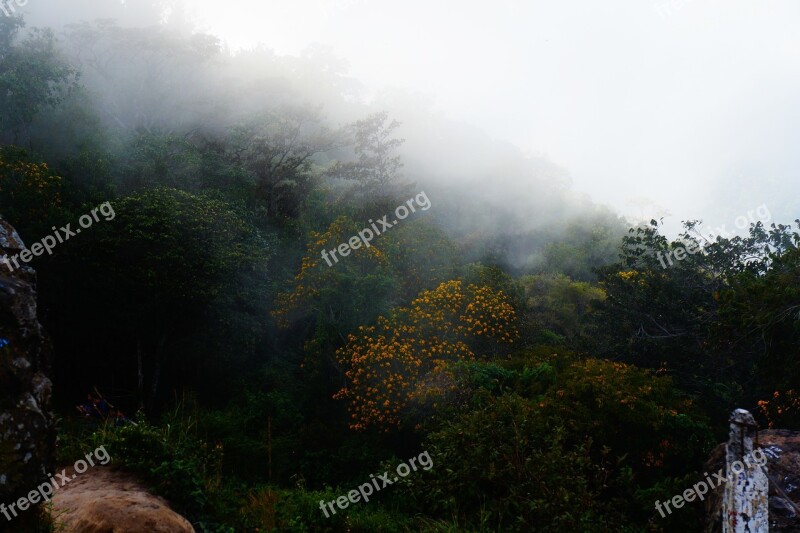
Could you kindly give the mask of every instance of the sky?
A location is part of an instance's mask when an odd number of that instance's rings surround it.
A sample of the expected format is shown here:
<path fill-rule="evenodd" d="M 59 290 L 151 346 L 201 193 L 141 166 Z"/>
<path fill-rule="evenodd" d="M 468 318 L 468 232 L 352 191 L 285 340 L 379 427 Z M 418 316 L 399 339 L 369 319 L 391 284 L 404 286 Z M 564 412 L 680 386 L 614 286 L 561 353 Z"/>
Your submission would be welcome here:
<path fill-rule="evenodd" d="M 799 216 L 800 126 L 800 3 L 795 0 L 548 0 L 403 0 L 190 0 L 188 4 L 198 26 L 222 38 L 234 51 L 263 44 L 281 54 L 297 55 L 313 45 L 323 45 L 348 62 L 351 74 L 377 95 L 383 88 L 399 88 L 426 96 L 445 116 L 477 126 L 496 138 L 509 140 L 530 155 L 546 157 L 570 173 L 573 188 L 627 215 L 644 218 L 666 215 L 673 224 L 683 219 L 704 218 L 708 224 L 733 226 L 734 219 L 764 205 L 773 219 L 790 222 Z"/>

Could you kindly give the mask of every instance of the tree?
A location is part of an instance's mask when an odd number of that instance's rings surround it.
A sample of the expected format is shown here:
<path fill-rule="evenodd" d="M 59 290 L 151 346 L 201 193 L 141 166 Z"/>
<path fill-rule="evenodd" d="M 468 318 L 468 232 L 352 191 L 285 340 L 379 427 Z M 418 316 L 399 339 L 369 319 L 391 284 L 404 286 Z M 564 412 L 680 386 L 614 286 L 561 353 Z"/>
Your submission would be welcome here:
<path fill-rule="evenodd" d="M 412 492 L 422 509 L 447 517 L 457 516 L 460 522 L 499 530 L 572 531 L 635 531 L 621 526 L 644 522 L 655 513 L 653 499 L 663 499 L 684 488 L 715 443 L 706 419 L 692 401 L 674 387 L 671 378 L 617 362 L 573 356 L 564 352 L 543 357 L 523 351 L 507 362 L 458 365 L 469 374 L 458 383 L 465 402 L 449 402 L 426 427 L 433 427 L 422 446 L 447 467 L 431 469 L 423 483 Z M 671 530 L 683 530 L 696 518 L 689 514 L 672 517 Z"/>
<path fill-rule="evenodd" d="M 271 113 L 266 117 L 234 129 L 232 143 L 237 146 L 235 162 L 240 164 L 255 178 L 255 196 L 265 203 L 268 216 L 275 218 L 279 216 L 297 216 L 307 197 L 315 185 L 317 174 L 314 170 L 314 157 L 333 149 L 336 145 L 334 138 L 315 111 L 301 108 L 287 108 L 282 111 Z"/>
<path fill-rule="evenodd" d="M 733 278 L 730 285 L 719 294 L 719 319 L 711 333 L 710 340 L 721 350 L 738 355 L 737 361 L 747 361 L 751 370 L 746 399 L 749 403 L 757 400 L 770 425 L 780 424 L 778 427 L 790 427 L 798 421 L 798 402 L 796 388 L 800 373 L 800 363 L 797 358 L 797 347 L 800 342 L 800 249 L 793 249 L 772 260 L 769 270 L 761 276 L 743 273 Z"/>
<path fill-rule="evenodd" d="M 520 281 L 525 290 L 526 304 L 525 317 L 534 333 L 541 338 L 551 338 L 556 336 L 572 347 L 586 347 L 593 335 L 591 316 L 593 302 L 602 301 L 605 297 L 603 290 L 587 282 L 575 281 L 566 276 L 559 274 L 557 275 L 524 276 Z"/>
<path fill-rule="evenodd" d="M 626 228 L 616 219 L 604 214 L 590 214 L 568 225 L 562 234 L 557 236 L 557 241 L 546 244 L 542 253 L 541 262 L 537 267 L 543 272 L 565 274 L 578 281 L 596 281 L 595 270 L 599 267 L 613 263 L 618 257 L 619 240 L 624 234 Z"/>
<path fill-rule="evenodd" d="M 451 391 L 453 380 L 448 368 L 455 362 L 475 360 L 478 346 L 485 355 L 513 343 L 517 336 L 515 311 L 502 292 L 474 285 L 463 286 L 462 281 L 454 280 L 442 284 L 434 290 L 422 292 L 409 306 L 396 309 L 387 317 L 379 317 L 376 326 L 359 326 L 358 333 L 349 335 L 347 345 L 336 352 L 346 369 L 347 384 L 334 397 L 348 401 L 352 430 L 363 430 L 372 425 L 386 429 L 398 425 L 412 403 L 436 406 L 437 398 Z"/>
<path fill-rule="evenodd" d="M 94 103 L 107 124 L 114 130 L 126 133 L 180 135 L 212 121 L 208 118 L 218 110 L 216 105 L 197 107 L 198 102 L 206 102 L 215 88 L 205 83 L 210 62 L 220 51 L 219 39 L 199 32 L 187 36 L 172 28 L 157 26 L 146 28 L 121 28 L 111 20 L 95 21 L 70 26 L 65 38 L 65 48 L 83 73 L 87 84 L 98 95 Z"/>
<path fill-rule="evenodd" d="M 133 137 L 121 161 L 121 190 L 123 194 L 148 188 L 167 187 L 198 193 L 202 188 L 200 181 L 202 174 L 202 155 L 199 149 L 184 136 L 143 133 Z"/>
<path fill-rule="evenodd" d="M 251 336 L 250 345 L 261 339 L 260 332 L 246 332 L 248 325 L 234 327 L 227 323 L 238 320 L 237 309 L 252 307 L 242 286 L 269 286 L 267 265 L 273 246 L 235 209 L 221 200 L 171 189 L 156 189 L 131 195 L 113 203 L 115 218 L 99 222 L 81 234 L 72 247 L 70 242 L 62 245 L 57 252 L 65 254 L 54 274 L 62 276 L 60 306 L 71 305 L 71 311 L 62 310 L 65 316 L 79 315 L 82 322 L 94 318 L 108 329 L 80 344 L 81 355 L 75 364 L 88 365 L 87 375 L 96 375 L 95 366 L 106 367 L 105 380 L 116 371 L 124 372 L 136 369 L 138 377 L 123 375 L 120 381 L 135 384 L 150 405 L 154 405 L 164 375 L 174 384 L 190 383 L 195 370 L 208 358 L 220 357 L 225 352 L 193 342 L 196 337 L 203 338 L 207 323 L 213 320 L 218 331 Z M 88 355 L 105 344 L 117 347 L 115 357 L 109 360 Z M 234 339 L 241 346 L 248 344 L 242 339 Z M 226 312 L 216 309 L 224 304 Z"/>
<path fill-rule="evenodd" d="M 38 239 L 52 232 L 51 225 L 64 222 L 67 212 L 62 203 L 65 182 L 44 162 L 38 161 L 25 150 L 12 146 L 0 146 L 0 213 L 16 225 L 25 239 Z"/>
<path fill-rule="evenodd" d="M 22 19 L 14 17 L 0 17 L 0 141 L 11 142 L 19 145 L 32 121 L 42 110 L 55 107 L 73 90 L 77 87 L 78 71 L 66 64 L 57 50 L 52 30 L 33 29 L 28 36 L 17 43 L 15 39 L 19 31 L 25 25 Z"/>
<path fill-rule="evenodd" d="M 445 467 L 432 470 L 421 483 L 413 482 L 411 493 L 427 513 L 449 518 L 456 517 L 464 530 L 523 531 L 580 531 L 584 532 L 625 531 L 619 501 L 608 501 L 602 492 L 607 491 L 608 475 L 607 465 L 590 456 L 590 440 L 577 447 L 567 442 L 566 432 L 560 428 L 546 428 L 541 412 L 534 402 L 512 393 L 496 397 L 478 393 L 481 403 L 475 409 L 456 414 L 439 429 L 427 437 L 424 447 Z"/>
<path fill-rule="evenodd" d="M 311 231 L 306 246 L 306 252 L 301 261 L 300 269 L 292 281 L 289 289 L 278 294 L 273 315 L 282 327 L 288 328 L 291 323 L 306 318 L 315 319 L 317 328 L 332 329 L 334 335 L 344 340 L 345 334 L 359 324 L 372 320 L 376 315 L 385 310 L 387 299 L 393 291 L 396 281 L 387 257 L 386 242 L 372 241 L 369 246 L 362 245 L 350 252 L 347 257 L 325 259 L 323 253 L 336 248 L 347 241 L 361 229 L 356 222 L 345 216 L 340 216 L 329 225 L 324 232 Z"/>
<path fill-rule="evenodd" d="M 720 419 L 726 416 L 731 402 L 742 400 L 742 384 L 749 381 L 758 355 L 751 344 L 730 342 L 740 336 L 730 330 L 719 336 L 720 317 L 728 292 L 748 279 L 760 279 L 792 251 L 800 239 L 788 226 L 773 224 L 768 232 L 760 222 L 751 225 L 748 237 L 716 238 L 713 242 L 702 240 L 696 234 L 697 222 L 686 222 L 680 239 L 671 242 L 658 232 L 658 223 L 654 220 L 647 226 L 632 228 L 624 239 L 621 260 L 617 263 L 600 269 L 601 279 L 600 285 L 608 297 L 595 303 L 596 353 L 671 374 L 681 389 L 707 398 L 707 404 Z M 756 336 L 749 339 L 758 342 Z"/>
<path fill-rule="evenodd" d="M 366 118 L 351 125 L 348 129 L 354 143 L 354 151 L 357 159 L 349 162 L 337 162 L 327 173 L 334 178 L 356 181 L 359 186 L 359 196 L 366 198 L 373 198 L 379 201 L 388 199 L 392 194 L 397 181 L 400 177 L 400 170 L 403 165 L 399 156 L 394 154 L 406 140 L 393 137 L 395 131 L 401 124 L 395 120 L 389 121 L 388 111 L 371 114 Z"/>

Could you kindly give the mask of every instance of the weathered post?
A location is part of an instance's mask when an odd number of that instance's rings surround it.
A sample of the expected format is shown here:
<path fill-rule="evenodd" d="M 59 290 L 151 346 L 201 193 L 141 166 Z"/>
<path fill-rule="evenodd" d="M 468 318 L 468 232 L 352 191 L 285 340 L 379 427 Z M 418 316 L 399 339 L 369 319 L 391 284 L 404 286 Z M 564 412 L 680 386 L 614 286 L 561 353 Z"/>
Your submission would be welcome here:
<path fill-rule="evenodd" d="M 766 458 L 760 450 L 754 450 L 754 442 L 757 430 L 757 426 L 753 417 L 747 410 L 737 409 L 732 414 L 730 421 L 730 436 L 726 448 L 726 468 L 727 482 L 723 496 L 722 515 L 723 533 L 765 533 L 769 531 L 768 510 L 768 491 L 769 487 L 767 475 Z M 759 461 L 754 457 L 759 455 Z"/>

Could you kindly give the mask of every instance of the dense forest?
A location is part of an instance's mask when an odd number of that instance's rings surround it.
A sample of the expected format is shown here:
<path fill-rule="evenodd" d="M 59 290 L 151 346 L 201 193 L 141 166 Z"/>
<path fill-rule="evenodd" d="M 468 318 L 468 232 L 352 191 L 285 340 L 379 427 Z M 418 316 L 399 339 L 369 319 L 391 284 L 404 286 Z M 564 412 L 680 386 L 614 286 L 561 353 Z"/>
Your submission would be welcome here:
<path fill-rule="evenodd" d="M 698 531 L 705 511 L 699 502 L 662 517 L 653 505 L 695 484 L 712 449 L 727 438 L 729 412 L 748 408 L 762 427 L 795 428 L 800 424 L 800 362 L 800 221 L 768 220 L 766 206 L 751 214 L 742 235 L 710 235 L 699 220 L 685 221 L 680 235 L 670 237 L 661 219 L 633 223 L 572 190 L 563 169 L 435 112 L 406 92 L 369 99 L 336 58 L 320 48 L 301 57 L 280 56 L 265 48 L 232 53 L 214 36 L 184 28 L 91 21 L 56 30 L 30 27 L 22 16 L 0 16 L 0 213 L 33 252 L 2 260 L 3 273 L 30 267 L 37 273 L 39 318 L 54 346 L 51 364 L 59 464 L 67 464 L 102 444 L 118 468 L 136 474 L 200 531 Z M 90 393 L 103 396 L 119 412 L 101 423 L 75 410 Z"/>

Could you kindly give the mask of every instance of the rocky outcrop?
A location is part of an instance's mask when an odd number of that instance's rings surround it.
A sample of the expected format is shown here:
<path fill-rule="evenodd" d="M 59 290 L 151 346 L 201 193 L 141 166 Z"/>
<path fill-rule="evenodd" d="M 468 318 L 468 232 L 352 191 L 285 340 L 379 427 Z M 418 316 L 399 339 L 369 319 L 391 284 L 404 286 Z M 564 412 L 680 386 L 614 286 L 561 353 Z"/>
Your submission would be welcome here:
<path fill-rule="evenodd" d="M 108 532 L 121 533 L 194 533 L 194 528 L 187 520 L 170 509 L 165 501 L 150 494 L 136 479 L 125 473 L 112 471 L 108 468 L 97 466 L 78 476 L 54 493 L 52 513 L 61 531 L 65 533 L 104 533 Z M 71 470 L 67 470 L 67 476 L 71 478 Z"/>
<path fill-rule="evenodd" d="M 50 353 L 50 344 L 37 318 L 36 276 L 33 269 L 21 263 L 22 268 L 12 269 L 0 262 L 0 503 L 9 503 L 20 497 L 48 479 L 53 467 L 55 444 L 54 420 L 49 411 L 51 384 L 46 374 Z M 25 246 L 14 228 L 0 217 L 0 261 L 7 254 L 11 256 L 20 252 Z M 19 517 L 17 527 L 29 518 Z M 0 515 L 0 530 L 5 519 Z M 29 511 L 26 516 L 35 515 Z"/>
<path fill-rule="evenodd" d="M 767 457 L 767 468 L 769 479 L 769 533 L 800 533 L 800 432 L 784 430 L 765 430 L 758 433 L 758 445 Z M 705 500 L 707 521 L 705 532 L 716 533 L 721 531 L 722 488 L 718 487 L 710 497 Z M 712 453 L 710 460 L 705 466 L 707 473 L 716 472 L 725 465 L 725 445 L 721 444 Z"/>

